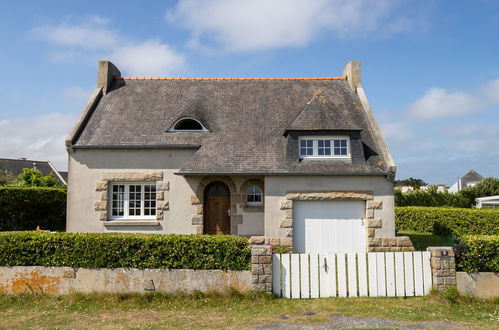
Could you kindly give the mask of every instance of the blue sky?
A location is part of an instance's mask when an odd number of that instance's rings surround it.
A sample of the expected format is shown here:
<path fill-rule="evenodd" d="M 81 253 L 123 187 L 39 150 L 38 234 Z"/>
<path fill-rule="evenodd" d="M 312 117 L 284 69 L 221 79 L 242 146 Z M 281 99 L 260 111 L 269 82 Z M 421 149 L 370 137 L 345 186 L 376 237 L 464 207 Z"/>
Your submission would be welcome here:
<path fill-rule="evenodd" d="M 61 170 L 68 166 L 63 142 L 95 85 L 98 59 L 111 59 L 125 76 L 272 77 L 317 76 L 340 76 L 343 66 L 351 59 L 361 60 L 363 68 L 363 85 L 398 166 L 397 178 L 416 177 L 431 183 L 451 184 L 471 168 L 486 176 L 499 176 L 499 1 L 487 0 L 466 1 L 336 0 L 265 0 L 243 1 L 226 0 L 132 1 L 46 1 L 4 2 L 0 6 L 0 157 L 50 159 Z"/>

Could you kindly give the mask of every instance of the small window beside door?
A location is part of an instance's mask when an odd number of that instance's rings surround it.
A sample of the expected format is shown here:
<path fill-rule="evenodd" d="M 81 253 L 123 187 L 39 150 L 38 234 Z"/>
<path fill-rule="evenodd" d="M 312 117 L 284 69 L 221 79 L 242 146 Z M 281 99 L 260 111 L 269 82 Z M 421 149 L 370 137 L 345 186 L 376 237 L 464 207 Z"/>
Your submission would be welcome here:
<path fill-rule="evenodd" d="M 249 206 L 262 206 L 263 202 L 263 197 L 262 190 L 257 186 L 251 186 L 247 189 L 246 194 L 246 205 Z"/>

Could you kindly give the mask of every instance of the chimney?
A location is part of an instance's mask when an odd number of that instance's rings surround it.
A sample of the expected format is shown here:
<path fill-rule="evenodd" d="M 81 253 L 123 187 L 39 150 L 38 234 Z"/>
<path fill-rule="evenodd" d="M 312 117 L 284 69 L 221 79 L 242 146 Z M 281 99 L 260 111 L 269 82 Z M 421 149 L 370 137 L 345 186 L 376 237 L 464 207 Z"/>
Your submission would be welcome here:
<path fill-rule="evenodd" d="M 362 85 L 362 80 L 361 65 L 360 61 L 350 61 L 344 68 L 342 74 L 344 78 L 346 78 L 352 90 L 356 92 L 358 87 Z"/>
<path fill-rule="evenodd" d="M 109 61 L 99 61 L 98 68 L 97 88 L 101 87 L 103 91 L 103 94 L 106 94 L 114 80 L 121 77 L 121 73 L 115 65 Z"/>

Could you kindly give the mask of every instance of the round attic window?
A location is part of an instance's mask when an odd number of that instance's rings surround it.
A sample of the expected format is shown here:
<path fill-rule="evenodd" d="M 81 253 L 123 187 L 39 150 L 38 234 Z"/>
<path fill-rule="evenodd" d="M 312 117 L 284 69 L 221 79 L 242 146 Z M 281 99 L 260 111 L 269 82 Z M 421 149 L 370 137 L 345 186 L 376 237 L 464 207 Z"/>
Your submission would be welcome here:
<path fill-rule="evenodd" d="M 175 123 L 173 127 L 173 131 L 207 131 L 204 127 L 200 122 L 195 119 L 191 118 L 184 118 L 179 120 Z"/>

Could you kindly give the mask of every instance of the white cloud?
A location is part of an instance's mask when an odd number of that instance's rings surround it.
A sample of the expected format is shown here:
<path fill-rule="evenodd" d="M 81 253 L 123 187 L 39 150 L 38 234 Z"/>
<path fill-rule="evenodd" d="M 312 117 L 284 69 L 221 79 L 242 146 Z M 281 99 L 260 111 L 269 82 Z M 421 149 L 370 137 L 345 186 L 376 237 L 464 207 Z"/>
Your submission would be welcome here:
<path fill-rule="evenodd" d="M 163 75 L 172 75 L 178 72 L 185 66 L 185 57 L 177 53 L 170 47 L 158 41 L 150 40 L 142 43 L 118 48 L 110 57 L 113 61 L 127 70 L 127 73 L 133 76 L 153 76 L 159 73 Z"/>
<path fill-rule="evenodd" d="M 370 35 L 371 36 L 381 37 L 411 29 L 417 20 L 412 17 L 418 10 L 409 10 L 408 6 L 402 7 L 400 0 L 254 0 L 250 1 L 228 0 L 205 1 L 201 0 L 180 0 L 175 8 L 166 13 L 166 20 L 173 25 L 189 30 L 191 34 L 191 46 L 203 47 L 214 43 L 229 51 L 243 51 L 264 50 L 274 48 L 304 46 L 322 34 L 332 32 L 339 37 L 348 38 Z"/>
<path fill-rule="evenodd" d="M 33 30 L 34 34 L 39 38 L 47 41 L 61 47 L 79 48 L 85 50 L 106 50 L 113 47 L 116 47 L 120 40 L 120 36 L 115 32 L 106 27 L 105 23 L 97 24 L 90 24 L 90 22 L 85 22 L 80 25 L 74 25 L 65 23 L 55 26 L 44 26 L 38 27 Z"/>
<path fill-rule="evenodd" d="M 49 160 L 55 165 L 57 169 L 64 170 L 67 168 L 67 155 L 64 148 L 64 141 L 76 120 L 76 115 L 72 115 L 57 113 L 51 113 L 38 116 L 26 118 L 19 117 L 0 121 L 0 142 L 0 156 L 10 158 L 17 158 L 24 157 L 36 160 Z"/>
<path fill-rule="evenodd" d="M 448 90 L 441 88 L 431 88 L 418 100 L 411 105 L 408 109 L 409 114 L 414 118 L 424 120 L 441 118 L 456 117 L 464 115 L 479 110 L 479 106 L 480 100 L 475 99 L 474 97 L 466 93 L 460 92 L 449 92 Z"/>
<path fill-rule="evenodd" d="M 499 78 L 487 83 L 475 91 L 469 92 L 453 92 L 443 88 L 434 87 L 427 90 L 424 95 L 407 108 L 407 111 L 412 118 L 422 120 L 430 120 L 446 118 L 446 119 L 464 116 L 465 115 L 479 112 L 488 107 L 499 105 Z"/>
<path fill-rule="evenodd" d="M 123 35 L 109 27 L 109 21 L 99 16 L 92 16 L 79 23 L 71 23 L 65 22 L 58 25 L 46 25 L 33 28 L 33 34 L 39 39 L 47 42 L 57 47 L 51 57 L 55 62 L 70 63 L 85 61 L 95 65 L 95 61 L 99 59 L 112 59 L 124 75 L 153 76 L 165 76 L 180 72 L 185 68 L 185 56 L 175 50 L 170 46 L 158 40 L 137 41 Z"/>
<path fill-rule="evenodd" d="M 405 122 L 389 122 L 381 124 L 381 128 L 385 138 L 388 140 L 398 143 L 405 143 L 410 141 L 414 138 L 414 134 L 410 128 L 409 128 Z"/>

